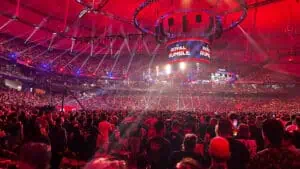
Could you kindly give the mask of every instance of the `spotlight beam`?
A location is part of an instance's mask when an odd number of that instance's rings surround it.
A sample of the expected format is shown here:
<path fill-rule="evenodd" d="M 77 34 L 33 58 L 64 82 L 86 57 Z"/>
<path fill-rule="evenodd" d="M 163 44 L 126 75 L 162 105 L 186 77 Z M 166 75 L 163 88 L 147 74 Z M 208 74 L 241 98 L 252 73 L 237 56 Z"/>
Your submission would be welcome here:
<path fill-rule="evenodd" d="M 48 50 L 50 50 L 54 41 L 54 40 L 57 35 L 57 33 L 53 33 L 52 36 L 51 40 L 48 47 Z"/>
<path fill-rule="evenodd" d="M 35 27 L 31 34 L 29 35 L 24 43 L 27 44 L 27 43 L 32 37 L 39 29 L 39 27 Z"/>
<path fill-rule="evenodd" d="M 131 66 L 133 59 L 136 54 L 136 51 L 140 40 L 139 38 L 136 42 L 134 47 L 132 53 L 129 54 L 131 55 L 129 63 L 126 70 L 126 74 L 127 74 Z"/>
<path fill-rule="evenodd" d="M 83 63 L 81 65 L 79 69 L 80 70 L 84 67 L 90 58 L 92 56 L 87 56 Z"/>
<path fill-rule="evenodd" d="M 63 70 L 64 69 L 75 60 L 81 55 L 89 48 L 87 47 L 85 47 L 82 51 L 70 60 L 67 64 L 63 66 Z"/>
<path fill-rule="evenodd" d="M 114 70 L 117 63 L 119 59 L 120 55 L 122 51 L 125 46 L 125 40 L 124 40 L 120 48 L 117 53 L 116 53 L 114 57 L 117 55 L 117 57 L 112 67 L 110 72 L 114 72 L 112 71 Z"/>
<path fill-rule="evenodd" d="M 65 51 L 61 53 L 61 54 L 57 56 L 49 62 L 51 63 L 49 64 L 52 64 L 59 58 L 64 55 L 69 51 L 67 50 L 65 50 Z"/>
<path fill-rule="evenodd" d="M 125 38 L 125 44 L 127 48 L 129 53 L 130 53 L 131 56 L 132 54 L 132 53 L 131 49 L 129 45 L 129 41 L 128 38 Z"/>
<path fill-rule="evenodd" d="M 0 28 L 0 31 L 10 24 L 10 23 L 14 21 L 13 19 L 9 19 L 8 21 L 3 24 Z"/>
<path fill-rule="evenodd" d="M 120 28 L 120 31 L 123 37 L 124 37 L 126 48 L 127 46 L 128 51 L 130 54 L 131 56 L 131 49 L 129 45 L 129 41 L 127 36 L 126 38 L 126 34 L 124 30 L 124 26 L 123 24 Z"/>
<path fill-rule="evenodd" d="M 93 56 L 94 48 L 94 41 L 92 39 L 90 47 L 90 56 Z"/>
<path fill-rule="evenodd" d="M 24 43 L 26 44 L 38 30 L 48 21 L 48 17 L 45 18 L 40 22 L 38 26 L 35 27 L 33 31 L 30 35 L 26 40 Z"/>
<path fill-rule="evenodd" d="M 95 75 L 98 71 L 105 59 L 109 52 L 109 50 L 108 48 L 105 54 L 100 61 L 98 65 L 93 74 Z"/>
<path fill-rule="evenodd" d="M 72 54 L 76 41 L 76 39 L 72 38 L 71 40 L 71 44 L 70 51 Z"/>
<path fill-rule="evenodd" d="M 145 40 L 141 40 L 143 41 L 144 48 L 145 48 L 148 55 L 151 56 L 151 53 L 149 49 L 148 45 L 147 45 Z"/>
<path fill-rule="evenodd" d="M 28 31 L 20 35 L 16 36 L 15 36 L 7 40 L 0 43 L 2 45 L 12 41 L 18 38 L 20 38 L 26 35 L 32 31 Z"/>
<path fill-rule="evenodd" d="M 99 40 L 100 40 L 100 39 L 105 37 L 108 31 L 108 29 L 106 26 L 105 29 L 103 33 L 96 39 Z M 103 48 L 99 49 L 97 52 L 96 51 L 94 55 L 98 55 L 100 52 L 104 51 L 105 48 Z M 97 44 L 98 46 L 100 42 L 98 42 Z"/>
<path fill-rule="evenodd" d="M 19 53 L 24 53 L 31 49 L 32 49 L 44 43 L 50 39 L 48 38 L 45 39 L 38 43 L 30 47 L 25 49 L 26 50 L 24 50 Z M 39 40 L 33 41 L 35 42 L 40 40 L 42 39 L 37 39 Z"/>
<path fill-rule="evenodd" d="M 155 58 L 158 50 L 160 46 L 160 44 L 157 44 L 151 55 L 152 55 L 152 56 L 151 60 L 149 64 L 149 68 L 151 68 Z"/>
<path fill-rule="evenodd" d="M 84 61 L 80 67 L 79 70 L 81 70 L 86 64 L 92 55 L 93 54 L 90 54 Z M 92 53 L 92 45 L 91 47 L 91 51 Z M 91 42 L 94 43 L 94 41 Z M 98 40 L 100 37 L 97 39 Z M 97 44 L 98 44 L 98 43 L 97 42 Z"/>
<path fill-rule="evenodd" d="M 46 50 L 41 53 L 37 55 L 36 55 L 34 59 L 36 59 L 43 55 L 44 54 L 50 51 L 48 49 Z M 54 46 L 56 45 L 52 46 L 55 47 L 53 46 L 58 47 L 59 45 Z"/>
<path fill-rule="evenodd" d="M 102 52 L 106 49 L 108 48 L 102 48 L 100 49 L 94 54 L 97 55 Z"/>
<path fill-rule="evenodd" d="M 98 71 L 100 67 L 104 61 L 104 60 L 108 54 L 110 50 L 110 48 L 108 48 L 106 53 L 102 58 L 99 63 L 95 71 L 94 72 L 95 75 Z M 114 44 L 116 40 L 115 38 L 112 42 L 112 44 Z"/>
<path fill-rule="evenodd" d="M 18 17 L 20 12 L 20 1 L 22 0 L 17 0 L 17 4 L 16 8 L 15 15 L 16 16 Z"/>
<path fill-rule="evenodd" d="M 64 16 L 64 24 L 63 28 L 64 30 L 67 26 L 67 21 L 69 13 L 70 4 L 70 0 L 67 0 L 66 3 L 66 8 Z"/>
<path fill-rule="evenodd" d="M 248 41 L 254 48 L 256 50 L 264 56 L 264 60 L 265 59 L 267 60 L 269 57 L 267 53 L 261 48 L 255 40 L 255 39 L 252 38 L 239 24 L 238 27 L 241 31 Z"/>

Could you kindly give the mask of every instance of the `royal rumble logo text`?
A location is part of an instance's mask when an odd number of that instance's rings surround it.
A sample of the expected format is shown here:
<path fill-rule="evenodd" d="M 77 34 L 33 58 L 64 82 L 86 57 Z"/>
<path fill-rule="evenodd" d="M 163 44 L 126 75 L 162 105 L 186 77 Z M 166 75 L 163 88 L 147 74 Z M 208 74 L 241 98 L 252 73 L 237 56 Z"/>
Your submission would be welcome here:
<path fill-rule="evenodd" d="M 172 58 L 184 56 L 191 56 L 191 53 L 189 49 L 188 49 L 184 46 L 177 46 L 172 48 L 171 47 L 169 54 L 169 58 Z M 200 56 L 204 56 L 205 57 L 210 58 L 210 49 L 207 47 L 205 46 L 204 45 L 200 51 Z"/>

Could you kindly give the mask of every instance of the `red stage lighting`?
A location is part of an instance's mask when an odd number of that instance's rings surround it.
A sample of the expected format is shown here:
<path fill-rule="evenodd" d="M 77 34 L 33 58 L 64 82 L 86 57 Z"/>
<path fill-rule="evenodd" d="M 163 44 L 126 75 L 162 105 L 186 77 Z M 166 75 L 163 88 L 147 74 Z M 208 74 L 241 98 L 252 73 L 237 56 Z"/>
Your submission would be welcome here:
<path fill-rule="evenodd" d="M 26 60 L 27 65 L 28 64 L 31 64 L 32 61 L 28 59 L 29 60 Z"/>

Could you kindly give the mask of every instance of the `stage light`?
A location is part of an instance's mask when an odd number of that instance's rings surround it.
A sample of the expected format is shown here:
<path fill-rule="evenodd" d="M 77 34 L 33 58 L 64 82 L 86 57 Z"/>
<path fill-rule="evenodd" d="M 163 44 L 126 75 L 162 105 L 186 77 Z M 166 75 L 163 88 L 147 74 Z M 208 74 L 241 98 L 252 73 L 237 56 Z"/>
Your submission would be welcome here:
<path fill-rule="evenodd" d="M 28 64 L 31 64 L 31 60 L 27 59 L 29 60 L 26 60 L 27 65 Z"/>
<path fill-rule="evenodd" d="M 165 67 L 166 74 L 169 74 L 167 75 L 171 74 L 172 70 L 172 68 L 170 64 L 167 64 Z"/>
<path fill-rule="evenodd" d="M 180 3 L 183 3 L 181 4 L 183 8 L 189 8 L 190 7 L 192 2 L 190 1 L 192 0 L 184 0 Z"/>
<path fill-rule="evenodd" d="M 17 53 L 13 52 L 12 52 L 8 54 L 9 58 L 13 59 L 17 59 Z"/>
<path fill-rule="evenodd" d="M 79 68 L 76 72 L 76 75 L 80 75 L 81 74 L 81 70 Z"/>
<path fill-rule="evenodd" d="M 111 72 L 107 72 L 108 77 L 111 78 L 113 77 L 113 73 Z"/>
<path fill-rule="evenodd" d="M 45 63 L 43 64 L 42 65 L 43 70 L 44 69 L 48 69 L 49 67 L 49 65 Z"/>
<path fill-rule="evenodd" d="M 51 70 L 51 65 L 47 63 L 42 63 L 40 66 L 42 70 L 47 71 Z"/>
<path fill-rule="evenodd" d="M 13 20 L 14 22 L 14 19 L 9 19 L 8 21 L 3 24 L 0 28 L 0 31 L 10 24 Z"/>
<path fill-rule="evenodd" d="M 52 37 L 48 47 L 49 52 L 50 51 L 55 38 L 57 35 L 58 34 L 54 32 L 53 34 L 52 32 Z"/>
<path fill-rule="evenodd" d="M 76 42 L 76 39 L 75 38 L 71 38 L 71 42 L 70 53 L 72 53 Z"/>
<path fill-rule="evenodd" d="M 186 69 L 186 63 L 184 62 L 180 62 L 179 65 L 180 70 L 183 71 Z"/>

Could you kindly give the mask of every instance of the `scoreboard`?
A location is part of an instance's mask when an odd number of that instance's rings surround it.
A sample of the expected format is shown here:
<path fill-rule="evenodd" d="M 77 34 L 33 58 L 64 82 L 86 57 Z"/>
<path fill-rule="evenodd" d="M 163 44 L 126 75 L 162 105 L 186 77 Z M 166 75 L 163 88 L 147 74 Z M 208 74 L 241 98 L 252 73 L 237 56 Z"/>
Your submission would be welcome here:
<path fill-rule="evenodd" d="M 182 39 L 174 41 L 168 42 L 167 46 L 168 56 L 170 62 L 204 62 L 208 63 L 210 62 L 211 54 L 210 47 L 208 42 L 204 40 L 195 38 L 196 39 Z"/>

